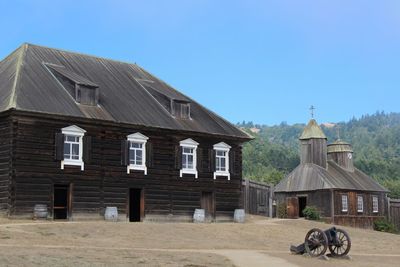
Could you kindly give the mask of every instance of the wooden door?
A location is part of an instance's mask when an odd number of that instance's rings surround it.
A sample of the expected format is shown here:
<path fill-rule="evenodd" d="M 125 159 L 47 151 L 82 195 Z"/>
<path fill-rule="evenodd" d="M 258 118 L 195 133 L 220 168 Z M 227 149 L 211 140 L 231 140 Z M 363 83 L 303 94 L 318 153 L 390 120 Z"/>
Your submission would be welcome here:
<path fill-rule="evenodd" d="M 201 208 L 205 210 L 205 217 L 206 221 L 211 221 L 214 219 L 215 215 L 214 196 L 213 192 L 202 192 L 201 197 Z"/>
<path fill-rule="evenodd" d="M 298 218 L 299 212 L 299 207 L 298 198 L 296 197 L 288 197 L 286 198 L 287 210 L 287 217 L 291 219 L 295 219 Z"/>

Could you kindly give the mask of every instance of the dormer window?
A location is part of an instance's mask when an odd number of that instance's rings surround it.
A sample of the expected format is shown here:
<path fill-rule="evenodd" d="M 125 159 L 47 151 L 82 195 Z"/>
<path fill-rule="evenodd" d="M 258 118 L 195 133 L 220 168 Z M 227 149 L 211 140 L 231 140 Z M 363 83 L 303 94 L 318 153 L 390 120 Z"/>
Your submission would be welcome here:
<path fill-rule="evenodd" d="M 197 147 L 200 144 L 189 138 L 180 142 L 181 151 L 181 161 L 182 165 L 180 171 L 180 176 L 181 178 L 183 174 L 191 174 L 195 175 L 195 178 L 198 178 L 197 163 Z"/>
<path fill-rule="evenodd" d="M 97 106 L 99 101 L 99 86 L 86 78 L 78 74 L 73 71 L 62 66 L 46 63 L 44 64 L 53 76 L 57 81 L 71 96 L 77 103 L 84 105 Z"/>
<path fill-rule="evenodd" d="M 83 105 L 96 106 L 98 103 L 99 92 L 97 87 L 88 87 L 90 86 L 76 84 L 75 87 L 75 99 L 77 103 L 79 103 Z"/>
<path fill-rule="evenodd" d="M 190 119 L 190 103 L 188 102 L 176 100 L 173 100 L 171 109 L 172 113 L 173 116 L 180 119 Z"/>
<path fill-rule="evenodd" d="M 213 146 L 215 153 L 215 165 L 214 178 L 215 180 L 217 176 L 226 176 L 230 181 L 229 162 L 229 152 L 231 148 L 232 147 L 223 142 L 219 142 L 221 143 L 216 144 Z"/>

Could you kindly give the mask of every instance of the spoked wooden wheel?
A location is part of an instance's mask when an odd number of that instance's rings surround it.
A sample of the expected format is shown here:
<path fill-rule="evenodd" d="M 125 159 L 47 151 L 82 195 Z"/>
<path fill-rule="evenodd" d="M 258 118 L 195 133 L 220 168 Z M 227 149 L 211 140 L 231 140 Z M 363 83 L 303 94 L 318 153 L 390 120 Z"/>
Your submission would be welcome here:
<path fill-rule="evenodd" d="M 329 252 L 330 250 L 332 256 L 337 257 L 347 255 L 350 250 L 351 246 L 351 241 L 349 236 L 347 232 L 341 229 L 337 229 L 336 232 L 336 236 L 337 237 L 332 240 L 332 244 L 329 244 Z"/>
<path fill-rule="evenodd" d="M 315 257 L 322 255 L 326 252 L 328 245 L 328 240 L 326 234 L 321 230 L 317 228 L 314 228 L 309 231 L 306 236 L 304 246 L 305 244 L 305 250 L 310 256 Z"/>

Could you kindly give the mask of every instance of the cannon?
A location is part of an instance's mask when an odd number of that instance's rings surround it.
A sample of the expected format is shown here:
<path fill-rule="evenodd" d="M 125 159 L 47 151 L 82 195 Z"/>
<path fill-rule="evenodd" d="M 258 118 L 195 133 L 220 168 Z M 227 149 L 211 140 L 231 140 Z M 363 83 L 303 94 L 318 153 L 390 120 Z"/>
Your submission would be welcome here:
<path fill-rule="evenodd" d="M 315 228 L 311 229 L 305 236 L 305 242 L 297 246 L 292 245 L 290 248 L 290 251 L 295 254 L 302 254 L 307 253 L 313 257 L 317 257 L 325 254 L 328 248 L 329 249 L 331 257 L 342 257 L 348 254 L 350 250 L 351 246 L 351 241 L 350 237 L 346 231 L 338 228 L 333 227 L 323 231 L 321 229 Z"/>

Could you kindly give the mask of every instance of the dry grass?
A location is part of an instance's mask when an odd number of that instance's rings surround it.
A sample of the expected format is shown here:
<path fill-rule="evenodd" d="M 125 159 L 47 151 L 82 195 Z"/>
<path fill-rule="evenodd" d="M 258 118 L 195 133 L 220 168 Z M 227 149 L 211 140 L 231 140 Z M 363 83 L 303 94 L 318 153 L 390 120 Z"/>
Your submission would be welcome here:
<path fill-rule="evenodd" d="M 141 266 L 233 266 L 227 258 L 217 254 L 219 250 L 252 250 L 285 259 L 289 262 L 302 266 L 379 266 L 396 266 L 400 259 L 400 236 L 368 230 L 345 228 L 351 236 L 353 245 L 350 254 L 354 256 L 352 262 L 341 260 L 333 260 L 326 262 L 290 254 L 288 250 L 290 244 L 297 244 L 302 243 L 306 232 L 311 228 L 318 227 L 324 229 L 331 227 L 327 224 L 301 220 L 273 220 L 260 217 L 251 217 L 246 224 L 225 223 L 213 224 L 172 223 L 154 223 L 70 222 L 65 223 L 0 220 L 0 262 L 2 266 Z"/>

